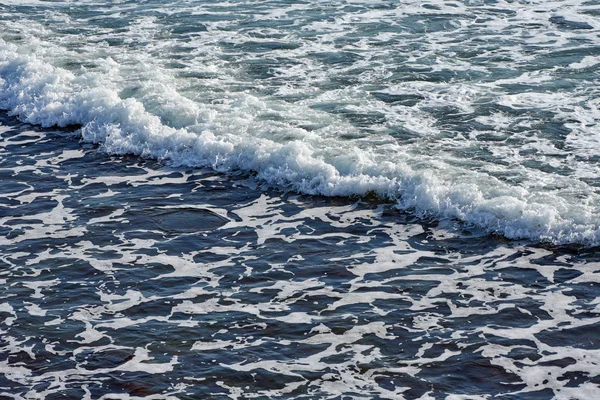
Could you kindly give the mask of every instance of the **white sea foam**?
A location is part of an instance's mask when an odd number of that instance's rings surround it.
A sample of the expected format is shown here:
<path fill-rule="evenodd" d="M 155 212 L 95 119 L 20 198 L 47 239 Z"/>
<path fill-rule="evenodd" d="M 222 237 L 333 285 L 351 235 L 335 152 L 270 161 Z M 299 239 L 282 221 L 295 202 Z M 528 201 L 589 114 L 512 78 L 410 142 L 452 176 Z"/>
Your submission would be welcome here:
<path fill-rule="evenodd" d="M 371 398 L 483 398 L 503 395 L 532 396 L 549 393 L 558 398 L 596 398 L 599 353 L 593 330 L 600 324 L 600 308 L 593 284 L 600 282 L 600 266 L 594 253 L 553 250 L 461 232 L 444 232 L 444 223 L 433 229 L 382 205 L 257 192 L 245 186 L 245 181 L 202 170 L 161 167 L 140 159 L 113 164 L 86 145 L 83 156 L 71 138 L 46 138 L 18 125 L 1 136 L 7 141 L 0 154 L 7 167 L 30 163 L 33 170 L 2 171 L 5 181 L 30 182 L 21 194 L 17 189 L 5 195 L 2 225 L 8 233 L 2 240 L 0 284 L 0 348 L 7 357 L 0 365 L 6 383 L 0 395 L 8 398 L 49 397 L 65 393 L 78 398 L 129 398 L 140 393 L 152 398 L 228 396 L 234 398 L 261 396 L 272 398 L 361 396 Z M 50 232 L 65 233 L 83 230 L 86 238 L 49 238 Z M 209 234 L 187 226 L 206 228 L 209 213 L 215 222 Z M 164 193 L 182 193 L 180 198 L 170 199 Z M 180 224 L 198 212 L 196 221 Z"/>
<path fill-rule="evenodd" d="M 51 23 L 12 21 L 0 43 L 0 106 L 27 122 L 47 126 L 80 125 L 84 140 L 100 144 L 110 154 L 133 154 L 161 159 L 177 165 L 212 167 L 219 171 L 253 173 L 262 181 L 308 194 L 332 196 L 362 196 L 371 192 L 396 202 L 400 208 L 440 219 L 457 219 L 474 227 L 510 237 L 563 243 L 600 244 L 600 199 L 589 179 L 597 175 L 598 105 L 594 98 L 597 88 L 552 92 L 545 88 L 556 78 L 557 68 L 498 77 L 494 80 L 424 81 L 420 79 L 394 80 L 396 64 L 384 62 L 388 56 L 431 74 L 459 73 L 488 74 L 495 65 L 467 60 L 459 52 L 473 49 L 493 58 L 499 49 L 467 40 L 474 31 L 495 39 L 499 28 L 517 37 L 524 32 L 521 24 L 537 24 L 521 45 L 539 46 L 539 54 L 549 55 L 555 45 L 593 36 L 595 24 L 591 18 L 575 12 L 559 14 L 567 21 L 579 19 L 593 28 L 558 32 L 550 44 L 546 35 L 564 20 L 557 18 L 560 2 L 552 2 L 545 11 L 503 3 L 490 8 L 514 12 L 508 19 L 493 17 L 490 24 L 473 31 L 467 19 L 486 15 L 480 8 L 457 2 L 425 8 L 410 0 L 397 7 L 364 7 L 352 13 L 333 6 L 331 19 L 311 20 L 294 19 L 295 31 L 268 27 L 244 30 L 234 17 L 205 22 L 205 31 L 191 31 L 184 40 L 168 33 L 157 16 L 132 17 L 125 30 L 115 33 L 109 28 L 94 27 L 95 34 L 66 34 L 58 39 Z M 349 42 L 348 37 L 361 33 L 361 26 L 395 26 L 394 18 L 418 18 L 417 27 L 442 12 L 458 19 L 440 32 L 422 34 L 421 42 L 401 30 L 369 36 Z M 292 13 L 310 13 L 310 7 L 292 5 L 279 7 L 265 6 L 266 12 L 251 16 L 257 24 L 288 19 Z M 534 61 L 530 53 L 508 43 L 506 56 L 508 69 Z M 266 77 L 249 77 L 249 66 L 268 62 L 272 56 L 286 60 L 272 67 Z M 250 42 L 270 46 L 276 39 L 291 46 L 272 49 L 267 53 L 240 50 Z M 597 65 L 593 56 L 582 57 L 563 66 L 584 71 Z M 424 47 L 399 58 L 394 53 L 399 39 Z M 547 123 L 565 131 L 562 143 L 541 133 Z M 328 64 L 314 55 L 340 53 L 356 58 Z M 201 15 L 220 15 L 214 8 L 202 4 L 185 10 Z M 358 70 L 357 83 L 328 88 L 329 81 L 351 77 Z M 126 5 L 107 6 L 107 13 L 128 12 Z M 456 35 L 465 39 L 462 49 L 452 45 Z M 533 85 L 538 89 L 514 90 L 513 85 Z M 482 104 L 503 109 L 482 112 Z M 51 18 L 60 27 L 69 18 Z M 308 40 L 301 36 L 312 32 L 316 35 Z M 181 56 L 181 46 L 187 46 L 187 55 Z M 169 62 L 180 62 L 177 68 L 168 67 Z M 467 122 L 451 122 L 468 116 Z M 85 28 L 88 21 L 76 22 Z"/>

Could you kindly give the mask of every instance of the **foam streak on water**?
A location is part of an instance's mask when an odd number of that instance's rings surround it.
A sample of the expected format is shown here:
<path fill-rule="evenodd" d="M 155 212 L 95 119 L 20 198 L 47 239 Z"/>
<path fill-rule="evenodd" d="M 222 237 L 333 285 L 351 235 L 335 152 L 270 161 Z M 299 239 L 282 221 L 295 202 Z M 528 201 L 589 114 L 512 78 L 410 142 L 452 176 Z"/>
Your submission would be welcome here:
<path fill-rule="evenodd" d="M 600 244 L 600 205 L 598 193 L 599 73 L 600 7 L 594 2 L 579 0 L 545 1 L 412 1 L 227 1 L 76 2 L 5 1 L 0 1 L 0 106 L 25 121 L 46 126 L 80 125 L 85 140 L 101 144 L 108 153 L 129 153 L 167 160 L 175 164 L 255 174 L 261 181 L 309 194 L 360 196 L 373 192 L 416 214 L 455 220 L 512 238 L 590 245 Z"/>
<path fill-rule="evenodd" d="M 195 169 L 174 168 L 136 157 L 111 157 L 79 142 L 77 135 L 16 125 L 2 115 L 0 155 L 0 397 L 18 399 L 46 398 L 109 399 L 331 399 L 345 398 L 384 399 L 592 399 L 600 397 L 600 343 L 598 339 L 600 264 L 597 253 L 547 249 L 436 224 L 428 225 L 387 205 L 313 196 L 298 196 L 256 187 L 256 181 Z"/>

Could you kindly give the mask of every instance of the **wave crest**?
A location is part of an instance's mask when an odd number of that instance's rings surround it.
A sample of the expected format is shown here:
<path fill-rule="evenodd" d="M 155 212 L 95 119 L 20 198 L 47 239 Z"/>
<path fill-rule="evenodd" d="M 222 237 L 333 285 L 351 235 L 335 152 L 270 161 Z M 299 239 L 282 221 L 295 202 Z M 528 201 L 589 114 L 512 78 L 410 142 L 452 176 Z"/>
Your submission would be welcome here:
<path fill-rule="evenodd" d="M 15 45 L 0 40 L 0 108 L 8 110 L 23 121 L 47 127 L 81 125 L 83 140 L 100 144 L 105 151 L 115 154 L 133 154 L 165 160 L 174 164 L 195 167 L 210 167 L 223 172 L 242 171 L 255 174 L 260 180 L 304 193 L 331 196 L 363 196 L 371 193 L 396 202 L 399 208 L 440 219 L 450 218 L 511 238 L 523 238 L 560 244 L 575 243 L 593 246 L 599 244 L 598 197 L 591 188 L 583 188 L 586 198 L 578 202 L 568 189 L 538 190 L 508 183 L 483 172 L 456 165 L 442 155 L 410 152 L 399 140 L 385 134 L 347 139 L 344 135 L 357 129 L 337 116 L 297 103 L 289 103 L 246 93 L 227 93 L 219 102 L 201 103 L 182 96 L 166 76 L 163 83 L 150 82 L 135 96 L 124 96 L 130 76 L 123 76 L 122 66 L 110 58 L 96 60 L 97 68 L 90 70 L 83 67 L 73 71 L 53 65 L 52 61 L 29 51 L 25 54 Z M 559 176 L 566 185 L 583 183 Z"/>

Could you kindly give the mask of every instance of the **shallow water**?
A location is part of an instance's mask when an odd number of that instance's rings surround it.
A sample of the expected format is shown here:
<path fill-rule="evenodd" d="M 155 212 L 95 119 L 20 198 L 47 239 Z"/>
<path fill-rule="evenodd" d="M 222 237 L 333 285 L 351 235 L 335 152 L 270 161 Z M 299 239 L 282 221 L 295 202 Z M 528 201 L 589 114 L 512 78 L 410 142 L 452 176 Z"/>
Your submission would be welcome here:
<path fill-rule="evenodd" d="M 0 199 L 0 369 L 0 395 L 9 398 L 234 398 L 326 398 L 419 399 L 464 398 L 591 399 L 600 396 L 600 344 L 598 340 L 600 264 L 595 249 L 550 248 L 464 230 L 457 223 L 428 223 L 393 208 L 390 204 L 284 193 L 263 186 L 253 178 L 228 176 L 206 170 L 175 167 L 135 157 L 109 156 L 95 146 L 81 142 L 78 132 L 43 130 L 1 117 L 0 176 L 2 195 Z"/>

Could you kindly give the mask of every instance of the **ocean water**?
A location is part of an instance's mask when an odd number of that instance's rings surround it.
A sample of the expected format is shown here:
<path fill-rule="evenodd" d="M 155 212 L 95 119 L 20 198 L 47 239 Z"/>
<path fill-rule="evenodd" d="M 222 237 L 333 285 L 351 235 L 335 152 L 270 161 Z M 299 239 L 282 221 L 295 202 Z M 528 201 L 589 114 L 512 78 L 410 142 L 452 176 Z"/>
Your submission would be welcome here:
<path fill-rule="evenodd" d="M 600 2 L 592 0 L 443 0 L 87 1 L 0 0 L 0 169 L 0 395 L 8 398 L 175 399 L 321 398 L 326 399 L 600 399 L 600 265 L 597 249 L 600 244 Z"/>

